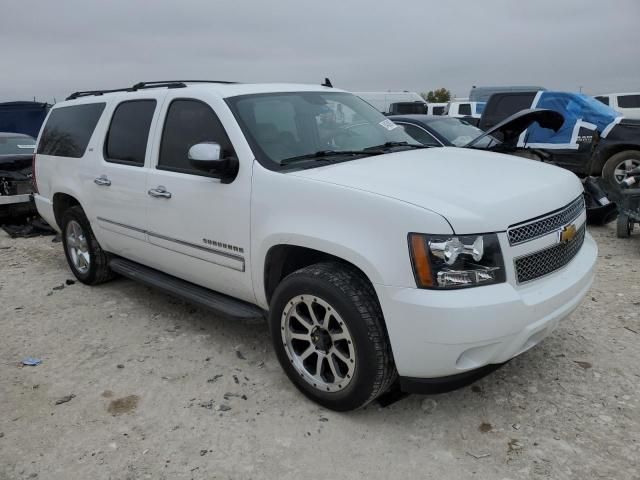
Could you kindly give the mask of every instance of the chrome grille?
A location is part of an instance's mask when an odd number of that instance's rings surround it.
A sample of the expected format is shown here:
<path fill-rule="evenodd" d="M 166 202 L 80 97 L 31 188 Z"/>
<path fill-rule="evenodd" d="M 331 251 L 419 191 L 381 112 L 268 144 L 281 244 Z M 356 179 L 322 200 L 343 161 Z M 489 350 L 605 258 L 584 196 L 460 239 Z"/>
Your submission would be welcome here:
<path fill-rule="evenodd" d="M 565 225 L 579 216 L 585 208 L 584 199 L 582 195 L 567 206 L 542 218 L 531 221 L 511 227 L 507 231 L 509 242 L 512 246 L 529 241 L 547 234 Z"/>
<path fill-rule="evenodd" d="M 523 283 L 533 280 L 553 272 L 565 266 L 573 259 L 580 249 L 584 241 L 586 222 L 576 231 L 576 236 L 570 241 L 566 243 L 561 243 L 537 252 L 523 256 L 514 260 L 517 283 Z"/>

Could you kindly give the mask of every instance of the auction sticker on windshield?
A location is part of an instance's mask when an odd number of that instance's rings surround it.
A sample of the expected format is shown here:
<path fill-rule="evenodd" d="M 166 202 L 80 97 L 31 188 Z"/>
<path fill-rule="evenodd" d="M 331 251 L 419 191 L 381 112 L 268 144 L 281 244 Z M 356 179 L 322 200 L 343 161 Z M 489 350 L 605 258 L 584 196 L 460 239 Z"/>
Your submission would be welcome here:
<path fill-rule="evenodd" d="M 388 119 L 386 119 L 378 123 L 385 128 L 390 131 L 398 127 L 394 122 Z"/>

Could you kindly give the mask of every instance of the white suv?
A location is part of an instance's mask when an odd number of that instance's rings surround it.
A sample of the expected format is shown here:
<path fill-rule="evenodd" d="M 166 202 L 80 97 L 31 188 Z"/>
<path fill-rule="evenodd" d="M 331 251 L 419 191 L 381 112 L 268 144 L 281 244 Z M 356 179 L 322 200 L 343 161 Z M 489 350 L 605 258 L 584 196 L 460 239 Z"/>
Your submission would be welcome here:
<path fill-rule="evenodd" d="M 268 314 L 275 352 L 287 375 L 304 394 L 330 409 L 347 410 L 364 406 L 397 382 L 405 391 L 420 391 L 437 381 L 449 380 L 484 366 L 504 362 L 536 345 L 579 304 L 591 285 L 598 248 L 586 230 L 582 186 L 576 176 L 566 170 L 515 157 L 455 148 L 425 148 L 358 96 L 325 86 L 173 81 L 145 83 L 117 91 L 79 92 L 53 107 L 40 134 L 35 158 L 36 204 L 42 216 L 61 231 L 66 258 L 76 278 L 87 284 L 98 284 L 118 273 L 158 287 L 226 315 L 241 317 Z"/>

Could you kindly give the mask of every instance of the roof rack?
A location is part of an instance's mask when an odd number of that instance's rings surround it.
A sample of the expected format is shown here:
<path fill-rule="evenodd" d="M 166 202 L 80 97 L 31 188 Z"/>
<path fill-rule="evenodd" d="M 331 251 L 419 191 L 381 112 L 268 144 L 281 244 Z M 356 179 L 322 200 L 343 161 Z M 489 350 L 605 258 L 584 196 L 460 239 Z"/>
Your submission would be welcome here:
<path fill-rule="evenodd" d="M 67 100 L 71 100 L 82 97 L 89 96 L 98 96 L 106 93 L 123 92 L 131 92 L 143 89 L 152 88 L 185 88 L 187 83 L 207 83 L 230 84 L 234 84 L 238 82 L 210 80 L 171 80 L 169 81 L 159 81 L 141 82 L 137 83 L 131 87 L 117 89 L 103 90 L 79 91 L 73 93 L 65 99 Z"/>

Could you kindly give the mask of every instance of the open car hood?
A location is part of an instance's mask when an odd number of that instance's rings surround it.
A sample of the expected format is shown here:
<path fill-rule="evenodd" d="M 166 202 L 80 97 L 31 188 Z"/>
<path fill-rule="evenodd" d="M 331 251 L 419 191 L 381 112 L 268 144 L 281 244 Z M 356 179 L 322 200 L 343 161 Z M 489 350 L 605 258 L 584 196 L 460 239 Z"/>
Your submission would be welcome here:
<path fill-rule="evenodd" d="M 510 116 L 464 146 L 463 148 L 469 148 L 474 146 L 482 139 L 489 136 L 493 136 L 498 132 L 504 143 L 510 143 L 516 141 L 520 134 L 528 128 L 532 123 L 536 122 L 542 127 L 558 131 L 564 122 L 564 116 L 560 113 L 556 111 L 547 109 L 524 109 Z"/>

